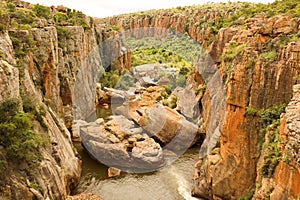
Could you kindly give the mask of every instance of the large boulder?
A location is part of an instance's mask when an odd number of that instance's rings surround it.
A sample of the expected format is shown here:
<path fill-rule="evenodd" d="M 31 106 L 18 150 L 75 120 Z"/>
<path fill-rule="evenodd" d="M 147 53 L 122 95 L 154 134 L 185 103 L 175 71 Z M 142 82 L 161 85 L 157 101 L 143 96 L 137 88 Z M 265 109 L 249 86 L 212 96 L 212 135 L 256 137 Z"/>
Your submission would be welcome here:
<path fill-rule="evenodd" d="M 164 106 L 160 104 L 156 104 L 151 107 L 143 107 L 136 110 L 140 115 L 140 116 L 134 120 L 142 127 L 152 136 L 156 139 L 162 144 L 166 146 L 167 149 L 174 151 L 178 151 L 185 150 L 192 146 L 196 142 L 196 138 L 198 131 L 198 127 L 194 124 L 185 119 L 184 117 L 174 110 L 168 107 Z"/>
<path fill-rule="evenodd" d="M 174 90 L 173 95 L 175 95 L 177 98 L 177 106 L 176 110 L 180 111 L 181 115 L 182 114 L 189 119 L 194 119 L 198 117 L 199 117 L 199 103 L 197 100 L 194 90 L 190 87 L 184 88 L 178 87 Z"/>
<path fill-rule="evenodd" d="M 164 160 L 162 147 L 151 138 L 144 134 L 142 129 L 135 126 L 134 122 L 122 116 L 111 116 L 109 121 L 104 124 L 101 124 L 94 122 L 83 125 L 80 130 L 80 136 L 83 145 L 90 155 L 98 161 L 108 166 L 117 167 L 124 171 L 149 171 L 156 170 L 164 165 Z"/>
<path fill-rule="evenodd" d="M 145 130 L 150 137 L 152 137 L 165 147 L 167 149 L 178 152 L 183 151 L 194 145 L 198 138 L 198 126 L 193 123 L 189 121 L 182 115 L 175 110 L 161 104 L 162 97 L 161 94 L 166 90 L 162 87 L 157 86 L 153 86 L 146 89 L 146 90 L 139 94 L 137 98 L 128 101 L 124 104 L 116 109 L 114 110 L 115 114 L 126 116 L 127 118 L 131 119 L 138 125 Z M 195 108 L 190 108 L 191 111 Z M 195 112 L 190 113 L 195 115 Z M 183 108 L 187 109 L 187 106 Z M 186 105 L 182 103 L 181 105 Z"/>

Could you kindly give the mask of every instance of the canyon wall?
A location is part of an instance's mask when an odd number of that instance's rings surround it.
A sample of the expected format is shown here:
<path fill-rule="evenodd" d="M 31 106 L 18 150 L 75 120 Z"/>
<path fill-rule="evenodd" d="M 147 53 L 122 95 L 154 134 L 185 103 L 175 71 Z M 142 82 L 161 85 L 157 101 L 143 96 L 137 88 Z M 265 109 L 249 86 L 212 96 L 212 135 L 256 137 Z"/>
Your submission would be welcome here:
<path fill-rule="evenodd" d="M 198 103 L 202 113 L 199 117 L 203 122 L 206 138 L 201 148 L 199 161 L 195 165 L 195 187 L 192 194 L 207 199 L 236 199 L 250 194 L 258 199 L 264 199 L 266 195 L 273 199 L 296 198 L 299 193 L 298 185 L 299 175 L 299 145 L 293 141 L 298 140 L 299 132 L 297 119 L 298 86 L 294 87 L 294 99 L 290 102 L 293 95 L 293 85 L 299 84 L 300 64 L 299 19 L 280 15 L 269 18 L 263 15 L 246 19 L 241 17 L 229 25 L 224 22 L 241 9 L 244 4 L 218 4 L 218 6 L 208 5 L 201 7 L 180 7 L 173 10 L 152 11 L 118 16 L 104 19 L 94 19 L 83 16 L 84 25 L 50 19 L 36 18 L 33 27 L 14 26 L 14 15 L 3 14 L 0 21 L 3 25 L 0 34 L 0 102 L 12 98 L 22 99 L 26 96 L 34 99 L 36 107 L 44 106 L 46 110 L 43 120 L 47 128 L 37 125 L 33 132 L 49 137 L 49 146 L 43 148 L 42 153 L 44 158 L 31 175 L 26 174 L 26 166 L 17 166 L 18 172 L 22 175 L 22 179 L 17 176 L 8 176 L 0 187 L 2 195 L 9 199 L 48 199 L 64 199 L 79 182 L 81 167 L 72 144 L 70 130 L 74 119 L 92 119 L 94 113 L 95 83 L 101 70 L 120 70 L 130 67 L 130 51 L 123 42 L 119 32 L 126 31 L 133 36 L 138 38 L 146 36 L 163 37 L 170 30 L 180 33 L 186 33 L 206 50 L 208 54 L 195 64 L 196 72 L 195 77 L 189 77 L 198 84 L 207 84 L 207 90 Z M 266 167 L 268 136 L 271 132 L 261 134 L 262 125 L 259 113 L 275 105 L 290 103 L 282 117 L 280 134 L 282 139 L 281 157 L 270 177 L 264 177 L 260 169 Z M 15 0 L 15 5 L 24 10 L 33 8 L 29 5 Z M 0 144 L 0 160 L 5 158 Z M 64 12 L 75 13 L 65 9 L 60 10 Z M 53 13 L 57 9 L 51 8 Z"/>
<path fill-rule="evenodd" d="M 72 137 L 71 127 L 74 119 L 80 119 L 87 120 L 95 117 L 95 86 L 100 74 L 104 70 L 121 70 L 130 66 L 130 55 L 122 43 L 121 39 L 116 36 L 116 32 L 111 30 L 104 26 L 94 23 L 92 18 L 84 17 L 87 27 L 70 23 L 56 23 L 51 19 L 35 18 L 35 23 L 26 26 L 14 13 L 5 14 L 1 13 L 1 24 L 3 28 L 0 32 L 0 103 L 15 99 L 20 100 L 24 106 L 29 100 L 32 111 L 38 116 L 38 109 L 42 110 L 42 114 L 37 117 L 38 121 L 32 121 L 34 135 L 39 135 L 45 139 L 45 146 L 41 147 L 42 158 L 38 166 L 32 168 L 26 161 L 17 166 L 6 154 L 5 146 L 0 142 L 1 177 L 0 192 L 3 199 L 66 199 L 76 187 L 79 182 L 81 174 L 81 162 L 71 141 Z M 10 5 L 14 4 L 20 12 L 31 12 L 33 5 L 19 1 L 14 1 Z M 0 3 L 4 6 L 10 4 L 4 1 Z M 13 26 L 16 21 L 20 23 L 18 27 Z M 109 66 L 113 61 L 115 66 Z M 6 169 L 6 175 L 1 173 Z M 71 14 L 76 12 L 70 10 Z M 24 18 L 29 17 L 25 14 Z"/>
<path fill-rule="evenodd" d="M 206 12 L 200 10 L 196 11 L 183 11 L 183 15 L 169 11 L 161 12 L 157 11 L 112 17 L 102 21 L 118 27 L 120 31 L 129 30 L 133 37 L 139 38 L 147 36 L 154 37 L 162 37 L 167 34 L 167 30 L 174 30 L 180 33 L 186 33 L 205 48 L 208 54 L 206 58 L 198 63 L 196 67 L 202 77 L 201 83 L 205 82 L 209 86 L 206 80 L 209 74 L 215 77 L 214 84 L 221 80 L 225 96 L 216 103 L 214 87 L 208 87 L 206 93 L 200 102 L 200 106 L 203 110 L 201 118 L 205 119 L 206 129 L 206 138 L 200 150 L 200 159 L 195 166 L 195 186 L 193 195 L 207 199 L 235 199 L 249 195 L 253 196 L 254 191 L 259 192 L 261 187 L 257 188 L 257 184 L 265 188 L 266 183 L 260 179 L 261 173 L 259 169 L 261 161 L 265 159 L 261 146 L 265 139 L 265 135 L 261 133 L 261 121 L 258 115 L 247 115 L 249 109 L 255 109 L 255 112 L 260 112 L 275 105 L 288 104 L 292 97 L 292 88 L 294 84 L 299 83 L 300 44 L 298 36 L 300 22 L 299 18 L 294 18 L 280 15 L 270 18 L 259 16 L 247 19 L 242 19 L 243 23 L 229 27 L 221 28 L 216 33 L 202 21 L 213 21 L 216 26 L 220 23 L 220 18 L 227 18 L 234 13 L 228 10 L 224 12 L 212 11 Z M 273 199 L 286 198 L 297 198 L 296 179 L 299 172 L 299 163 L 290 164 L 280 161 L 273 175 L 276 183 L 284 181 L 281 185 L 271 189 Z M 212 109 L 225 102 L 224 108 L 218 107 L 221 114 L 216 115 Z M 203 63 L 207 68 L 203 72 Z M 292 147 L 296 152 L 298 147 Z M 294 170 L 287 170 L 292 166 Z M 220 111 L 225 108 L 224 114 Z M 220 118 L 216 123 L 215 118 Z M 219 135 L 214 133 L 220 131 Z"/>

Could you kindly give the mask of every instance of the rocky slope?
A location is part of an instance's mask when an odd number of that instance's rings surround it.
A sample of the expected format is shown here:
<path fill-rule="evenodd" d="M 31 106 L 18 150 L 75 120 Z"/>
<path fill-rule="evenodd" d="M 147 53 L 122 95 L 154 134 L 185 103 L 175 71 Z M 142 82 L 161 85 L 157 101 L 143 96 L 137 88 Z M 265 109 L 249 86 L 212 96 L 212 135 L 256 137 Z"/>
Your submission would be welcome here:
<path fill-rule="evenodd" d="M 91 19 L 76 11 L 61 7 L 51 9 L 40 6 L 35 6 L 19 1 L 1 1 L 0 52 L 0 101 L 4 103 L 7 99 L 16 98 L 22 100 L 24 109 L 26 96 L 34 101 L 34 110 L 45 106 L 45 112 L 35 123 L 33 130 L 38 135 L 46 135 L 49 139 L 48 145 L 42 148 L 43 159 L 35 169 L 30 169 L 26 165 L 13 166 L 1 181 L 0 190 L 3 197 L 10 199 L 64 199 L 77 184 L 80 176 L 80 162 L 74 153 L 70 131 L 73 120 L 93 118 L 95 94 L 95 76 L 101 69 L 112 70 L 120 70 L 130 67 L 130 53 L 117 33 L 124 30 L 136 38 L 148 36 L 162 37 L 170 30 L 187 34 L 209 52 L 196 64 L 196 72 L 193 77 L 188 78 L 195 88 L 206 83 L 206 91 L 198 95 L 200 111 L 199 120 L 202 131 L 206 133 L 206 139 L 201 148 L 200 160 L 195 166 L 195 182 L 194 195 L 208 199 L 237 199 L 241 197 L 261 199 L 267 198 L 278 199 L 297 198 L 299 191 L 299 164 L 297 154 L 299 154 L 299 143 L 295 142 L 300 134 L 297 119 L 298 86 L 295 87 L 294 97 L 290 103 L 293 93 L 292 86 L 299 82 L 300 45 L 299 38 L 300 21 L 297 15 L 296 5 L 279 1 L 267 6 L 244 3 L 238 4 L 222 4 L 188 7 L 123 15 L 105 19 Z M 289 103 L 286 114 L 282 116 L 281 135 L 281 148 L 277 149 L 276 131 L 272 116 L 267 120 L 271 124 L 264 124 L 262 118 L 264 111 L 277 105 Z M 1 141 L 0 146 L 1 170 L 9 168 L 4 163 L 13 164 L 6 156 L 6 150 Z M 279 154 L 269 154 L 272 148 Z M 279 15 L 286 13 L 290 16 Z"/>

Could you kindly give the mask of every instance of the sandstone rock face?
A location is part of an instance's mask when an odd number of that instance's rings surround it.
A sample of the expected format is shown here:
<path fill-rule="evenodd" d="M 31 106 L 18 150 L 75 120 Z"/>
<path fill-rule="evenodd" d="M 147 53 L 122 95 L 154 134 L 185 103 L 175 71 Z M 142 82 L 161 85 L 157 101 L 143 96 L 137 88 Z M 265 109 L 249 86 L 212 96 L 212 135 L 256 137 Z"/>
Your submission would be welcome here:
<path fill-rule="evenodd" d="M 4 197 L 10 199 L 30 199 L 34 198 L 41 199 L 65 199 L 79 182 L 81 170 L 81 164 L 74 152 L 70 132 L 72 125 L 73 119 L 87 119 L 95 110 L 95 91 L 96 75 L 102 68 L 102 51 L 107 51 L 107 47 L 115 54 L 116 69 L 130 68 L 130 55 L 121 44 L 121 39 L 117 38 L 106 46 L 101 42 L 114 35 L 105 27 L 85 30 L 80 26 L 65 26 L 58 29 L 52 20 L 35 19 L 36 27 L 29 31 L 16 29 L 9 27 L 10 19 L 9 15 L 2 16 L 0 22 L 6 25 L 4 31 L 0 33 L 0 101 L 10 98 L 20 98 L 21 94 L 33 99 L 36 107 L 42 106 L 46 108 L 46 113 L 43 119 L 48 130 L 38 127 L 34 131 L 49 137 L 50 145 L 42 150 L 44 159 L 34 172 L 34 183 L 26 182 L 26 178 L 33 179 L 26 176 L 22 182 L 17 177 L 13 177 L 10 182 L 5 185 L 4 191 Z M 19 39 L 17 45 L 26 49 L 22 57 L 15 55 L 18 47 L 14 48 L 11 41 L 13 37 Z M 13 2 L 23 8 L 30 9 L 31 5 L 21 1 Z M 30 184 L 37 184 L 43 193 L 32 188 Z M 65 116 L 63 121 L 57 116 Z M 91 21 L 90 26 L 96 26 Z M 69 34 L 63 35 L 61 31 Z M 29 47 L 34 44 L 34 49 Z M 17 67 L 21 68 L 20 73 Z"/>
<path fill-rule="evenodd" d="M 69 131 L 65 126 L 63 121 L 57 117 L 56 113 L 50 108 L 48 108 L 45 118 L 48 128 L 47 134 L 51 142 L 51 148 L 43 150 L 43 154 L 44 158 L 40 165 L 37 169 L 35 173 L 35 177 L 39 185 L 44 191 L 44 198 L 57 199 L 64 199 L 79 182 L 81 173 L 81 162 L 75 154 L 73 150 L 73 145 L 71 141 L 71 136 Z M 36 96 L 39 104 L 42 104 L 42 97 L 40 93 L 36 90 L 28 72 L 25 72 L 24 81 L 25 88 L 25 92 L 30 96 Z"/>
<path fill-rule="evenodd" d="M 20 94 L 19 87 L 19 73 L 18 69 L 14 67 L 7 62 L 3 60 L 0 60 L 0 102 L 6 99 L 13 98 L 19 98 Z"/>
<path fill-rule="evenodd" d="M 18 69 L 13 66 L 16 64 L 16 60 L 14 58 L 14 53 L 12 43 L 7 33 L 1 33 L 0 36 L 0 52 L 2 56 L 0 56 L 0 86 L 1 84 L 0 91 L 0 102 L 5 99 L 8 98 L 19 98 L 20 94 L 19 89 L 19 73 Z"/>
<path fill-rule="evenodd" d="M 0 51 L 2 55 L 2 58 L 8 62 L 9 64 L 14 65 L 16 64 L 16 61 L 14 57 L 14 51 L 13 46 L 8 33 L 0 33 Z"/>
<path fill-rule="evenodd" d="M 42 86 L 45 98 L 51 100 L 50 105 L 55 112 L 64 114 L 66 118 L 66 123 L 71 130 L 72 119 L 80 120 L 79 119 L 95 118 L 95 101 L 96 85 L 98 76 L 103 70 L 108 68 L 113 65 L 119 70 L 130 67 L 130 54 L 123 45 L 118 34 L 109 31 L 104 27 L 96 26 L 96 29 L 85 30 L 80 26 L 63 26 L 63 31 L 67 32 L 69 36 L 65 37 L 59 36 L 58 30 L 53 26 L 47 27 L 32 28 L 32 35 L 37 44 L 35 51 L 29 54 L 29 60 L 30 74 L 35 83 Z M 108 59 L 104 59 L 108 55 L 112 56 Z"/>
<path fill-rule="evenodd" d="M 292 99 L 286 108 L 286 114 L 281 115 L 280 128 L 280 134 L 279 132 L 280 139 L 277 145 L 281 148 L 280 153 L 281 157 L 276 167 L 274 165 L 275 172 L 272 177 L 266 177 L 262 175 L 261 170 L 262 166 L 267 162 L 265 159 L 266 155 L 270 154 L 268 147 L 268 145 L 264 145 L 258 162 L 257 169 L 257 178 L 256 182 L 261 186 L 256 189 L 254 196 L 255 199 L 267 199 L 265 198 L 274 199 L 297 199 L 300 192 L 299 185 L 300 176 L 299 173 L 299 150 L 298 146 L 299 136 L 299 113 L 300 85 L 294 85 L 293 90 L 293 97 Z M 265 142 L 265 144 L 269 144 L 270 131 L 267 131 Z M 273 130 L 270 128 L 271 132 L 275 130 Z"/>
<path fill-rule="evenodd" d="M 210 50 L 216 63 L 218 63 L 221 53 L 226 56 L 228 51 L 233 49 L 232 44 L 237 44 L 238 48 L 242 49 L 240 53 L 233 58 L 228 60 L 222 61 L 220 65 L 223 81 L 225 82 L 226 96 L 226 111 L 223 117 L 224 122 L 221 128 L 220 144 L 216 146 L 220 148 L 219 157 L 216 162 L 211 162 L 211 157 L 209 155 L 196 165 L 196 171 L 198 183 L 194 190 L 194 195 L 202 197 L 212 199 L 224 198 L 229 199 L 235 199 L 246 194 L 255 185 L 256 175 L 257 156 L 259 152 L 257 149 L 258 142 L 264 139 L 259 134 L 259 123 L 258 119 L 248 119 L 245 115 L 245 107 L 253 107 L 257 109 L 264 109 L 276 104 L 288 103 L 292 96 L 293 77 L 298 73 L 299 69 L 295 63 L 299 62 L 299 42 L 295 42 L 287 44 L 277 52 L 273 60 L 268 60 L 260 56 L 265 51 L 268 37 L 276 46 L 276 33 L 281 32 L 286 32 L 290 33 L 294 31 L 296 26 L 288 26 L 293 30 L 284 30 L 280 28 L 287 25 L 273 26 L 272 32 L 268 32 L 264 29 L 264 34 L 271 34 L 269 35 L 254 35 L 259 28 L 253 23 L 246 31 L 238 27 L 232 30 L 220 31 L 217 38 L 228 38 L 227 44 L 213 44 Z M 270 24 L 270 20 L 260 18 L 253 20 L 262 23 Z M 278 22 L 287 20 L 283 17 L 277 16 L 274 20 Z M 283 169 L 284 165 L 279 165 Z M 246 46 L 239 46 L 246 44 Z"/>
<path fill-rule="evenodd" d="M 300 154 L 299 150 L 300 130 L 300 85 L 296 85 L 292 88 L 294 89 L 293 97 L 291 101 L 288 105 L 286 109 L 286 113 L 282 117 L 281 126 L 281 130 L 280 134 L 282 139 L 286 144 L 282 147 L 283 159 L 279 163 L 276 169 L 274 177 L 274 189 L 270 195 L 270 199 L 286 199 L 291 198 L 298 199 L 300 192 Z"/>
<path fill-rule="evenodd" d="M 186 9 L 184 8 L 178 8 L 177 13 L 170 10 L 161 11 L 145 13 L 141 13 L 129 15 L 125 15 L 115 16 L 108 19 L 101 19 L 97 22 L 101 24 L 113 25 L 119 28 L 120 31 L 137 38 L 146 37 L 146 36 L 158 38 L 162 38 L 171 30 L 182 34 L 186 33 L 196 42 L 202 45 L 203 48 L 208 48 L 210 44 L 213 40 L 215 30 L 209 24 L 204 22 L 210 22 L 217 26 L 221 23 L 221 18 L 228 18 L 233 14 L 240 9 L 239 5 L 234 6 L 225 6 L 222 8 L 222 12 L 213 6 L 211 7 L 201 9 L 195 8 Z"/>
<path fill-rule="evenodd" d="M 173 94 L 177 96 L 177 106 L 176 110 L 177 110 L 182 114 L 189 119 L 196 119 L 199 115 L 199 110 L 198 99 L 197 99 L 193 89 L 190 87 L 186 87 L 188 88 L 176 88 L 173 93 Z"/>

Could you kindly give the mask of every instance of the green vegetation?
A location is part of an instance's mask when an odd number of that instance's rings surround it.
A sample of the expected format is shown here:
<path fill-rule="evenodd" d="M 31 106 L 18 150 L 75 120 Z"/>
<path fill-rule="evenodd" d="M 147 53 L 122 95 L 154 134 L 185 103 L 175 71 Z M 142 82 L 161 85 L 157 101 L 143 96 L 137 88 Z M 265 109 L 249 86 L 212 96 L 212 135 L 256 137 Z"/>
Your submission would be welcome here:
<path fill-rule="evenodd" d="M 2 24 L 0 24 L 0 33 L 4 33 L 6 29 L 4 25 Z"/>
<path fill-rule="evenodd" d="M 273 175 L 276 167 L 281 159 L 282 154 L 280 151 L 280 147 L 278 144 L 280 140 L 279 131 L 277 126 L 275 130 L 268 130 L 270 131 L 270 135 L 268 139 L 269 141 L 263 145 L 266 147 L 267 154 L 264 158 L 264 161 L 261 170 L 263 177 L 266 177 L 271 178 Z"/>
<path fill-rule="evenodd" d="M 43 157 L 41 153 L 41 147 L 46 143 L 40 135 L 34 133 L 32 124 L 33 116 L 31 113 L 20 111 L 21 106 L 19 100 L 15 99 L 8 99 L 0 103 L 0 114 L 1 112 L 0 121 L 0 145 L 4 147 L 9 160 L 16 163 L 20 162 L 25 161 L 32 167 L 36 165 L 41 161 Z"/>
<path fill-rule="evenodd" d="M 60 12 L 56 12 L 55 14 L 54 12 L 53 19 L 55 20 L 56 24 L 62 23 L 67 21 L 68 19 L 68 15 L 64 13 Z"/>
<path fill-rule="evenodd" d="M 63 49 L 64 49 L 64 42 L 65 40 L 70 38 L 71 37 L 70 32 L 69 30 L 64 27 L 60 26 L 56 26 L 57 33 L 58 39 L 58 46 Z"/>
<path fill-rule="evenodd" d="M 120 30 L 117 26 L 113 25 L 112 26 L 111 25 L 109 29 L 115 31 L 120 32 Z"/>
<path fill-rule="evenodd" d="M 132 49 L 132 53 L 131 66 L 133 67 L 145 64 L 165 64 L 169 67 L 175 68 L 179 71 L 174 74 L 170 74 L 163 71 L 160 72 L 159 77 L 167 76 L 170 80 L 170 84 L 169 86 L 171 91 L 175 89 L 178 86 L 184 87 L 186 84 L 187 75 L 193 71 L 192 64 L 199 59 L 198 58 L 204 54 L 203 50 L 200 45 L 196 43 L 186 34 L 177 34 L 173 31 L 171 31 L 163 38 L 158 39 L 153 37 L 133 38 L 135 37 L 125 38 L 125 42 L 130 49 Z"/>
<path fill-rule="evenodd" d="M 285 112 L 286 105 L 284 104 L 280 104 L 282 105 L 275 105 L 270 108 L 264 110 L 259 113 L 263 126 L 263 128 L 267 128 L 268 125 L 275 124 L 279 124 L 280 120 L 280 115 Z"/>
<path fill-rule="evenodd" d="M 14 12 L 16 9 L 16 7 L 14 3 L 10 2 L 7 3 L 7 7 L 9 11 L 10 12 Z"/>
<path fill-rule="evenodd" d="M 245 7 L 242 9 L 236 14 L 236 18 L 240 18 L 242 16 L 247 17 L 245 18 L 253 17 L 258 14 L 263 13 L 270 17 L 281 14 L 282 15 L 288 15 L 294 17 L 299 17 L 300 15 L 300 4 L 299 6 L 300 1 L 298 0 L 276 0 L 272 3 L 268 4 L 263 4 L 261 3 L 250 6 Z"/>
<path fill-rule="evenodd" d="M 258 111 L 257 110 L 256 108 L 252 107 L 246 107 L 245 110 L 245 114 L 243 115 L 248 116 L 256 116 Z"/>
<path fill-rule="evenodd" d="M 35 183 L 31 183 L 29 186 L 29 188 L 32 188 L 38 191 L 42 194 L 44 194 L 44 190 L 43 189 L 39 184 Z"/>
<path fill-rule="evenodd" d="M 14 48 L 15 54 L 17 58 L 22 59 L 28 52 L 33 50 L 35 47 L 36 42 L 34 40 L 32 35 L 28 33 L 29 34 L 19 33 L 12 33 L 10 37 Z"/>
<path fill-rule="evenodd" d="M 32 9 L 35 13 L 37 17 L 41 17 L 47 19 L 51 18 L 50 17 L 51 12 L 49 7 L 48 7 L 41 5 L 38 4 L 34 5 L 33 9 Z"/>
<path fill-rule="evenodd" d="M 66 13 L 61 12 L 57 11 L 53 11 L 48 7 L 41 5 L 37 4 L 33 5 L 32 9 L 23 8 L 21 7 L 17 7 L 12 1 L 6 2 L 1 0 L 0 11 L 0 16 L 4 14 L 8 14 L 11 20 L 11 27 L 18 29 L 21 27 L 15 25 L 15 23 L 19 24 L 28 25 L 31 27 L 37 27 L 37 19 L 40 18 L 48 20 L 52 19 L 58 25 L 81 25 L 85 30 L 90 28 L 85 18 L 86 17 L 82 12 L 74 10 L 68 9 Z"/>
<path fill-rule="evenodd" d="M 190 71 L 187 69 L 191 67 L 191 64 L 189 63 L 180 56 L 166 50 L 162 49 L 150 48 L 152 49 L 138 49 L 133 51 L 132 54 L 132 59 L 131 66 L 137 66 L 145 64 L 165 64 L 170 67 L 179 68 L 177 69 L 185 68 L 184 70 Z"/>
<path fill-rule="evenodd" d="M 230 42 L 230 47 L 229 51 L 228 51 L 224 54 L 223 54 L 222 58 L 223 56 L 224 61 L 230 62 L 231 61 L 238 56 L 239 56 L 243 53 L 247 46 L 247 44 L 240 44 L 236 42 L 232 42 L 231 44 Z"/>
<path fill-rule="evenodd" d="M 141 38 L 137 38 L 133 37 L 125 38 L 125 42 L 129 48 L 133 53 L 132 60 L 133 58 L 132 65 L 133 67 L 139 65 L 147 63 L 164 63 L 169 65 L 169 67 L 177 67 L 175 66 L 184 67 L 190 67 L 191 63 L 197 61 L 204 53 L 204 49 L 202 49 L 201 45 L 192 40 L 187 34 L 177 34 L 171 31 L 163 38 L 145 37 Z M 135 63 L 139 61 L 141 63 Z"/>
<path fill-rule="evenodd" d="M 239 198 L 239 200 L 251 200 L 252 198 L 255 193 L 255 188 L 252 188 L 246 195 Z"/>
<path fill-rule="evenodd" d="M 282 155 L 281 155 L 279 143 L 280 141 L 279 131 L 280 121 L 280 115 L 285 112 L 285 108 L 286 106 L 287 105 L 284 104 L 280 105 L 275 105 L 272 107 L 259 112 L 260 119 L 262 124 L 261 132 L 262 132 L 264 136 L 268 130 L 268 138 L 266 142 L 265 140 L 264 146 L 266 149 L 267 155 L 265 155 L 263 165 L 261 169 L 262 176 L 267 177 L 272 177 L 274 173 L 276 167 Z"/>
<path fill-rule="evenodd" d="M 178 100 L 177 96 L 173 96 L 170 103 L 169 107 L 173 109 L 175 109 L 177 106 L 177 100 Z"/>
<path fill-rule="evenodd" d="M 265 137 L 266 134 L 268 134 L 268 137 L 264 143 L 259 143 L 259 149 L 261 150 L 263 144 L 266 153 L 264 157 L 264 161 L 261 169 L 261 173 L 263 177 L 267 177 L 269 178 L 273 176 L 275 169 L 279 162 L 282 158 L 281 147 L 279 146 L 280 142 L 279 128 L 280 126 L 280 115 L 285 112 L 285 103 L 280 105 L 275 105 L 267 109 L 259 110 L 255 108 L 251 107 L 246 107 L 245 112 L 245 117 L 258 117 L 260 121 L 261 126 L 260 133 L 261 137 Z"/>
<path fill-rule="evenodd" d="M 44 119 L 44 118 L 46 115 L 46 108 L 43 106 L 41 105 L 38 109 L 36 106 L 36 100 L 31 97 L 29 97 L 26 95 L 22 95 L 23 109 L 25 113 L 31 113 L 34 118 L 35 119 L 39 122 L 41 126 L 47 130 L 48 128 L 48 127 Z"/>
<path fill-rule="evenodd" d="M 131 87 L 135 86 L 135 82 L 134 78 L 130 73 L 126 72 L 127 73 L 123 73 L 119 80 L 120 81 L 116 84 L 116 88 L 118 89 L 127 90 Z"/>
<path fill-rule="evenodd" d="M 114 70 L 116 71 L 104 72 L 100 75 L 99 81 L 102 85 L 102 87 L 114 88 L 124 90 L 128 90 L 130 86 L 131 87 L 133 87 L 135 85 L 135 81 L 133 77 L 128 70 L 124 70 L 120 72 L 118 70 Z"/>
<path fill-rule="evenodd" d="M 269 51 L 271 52 L 266 52 L 260 55 L 260 58 L 271 62 L 276 60 L 277 58 L 277 52 L 275 51 Z"/>

